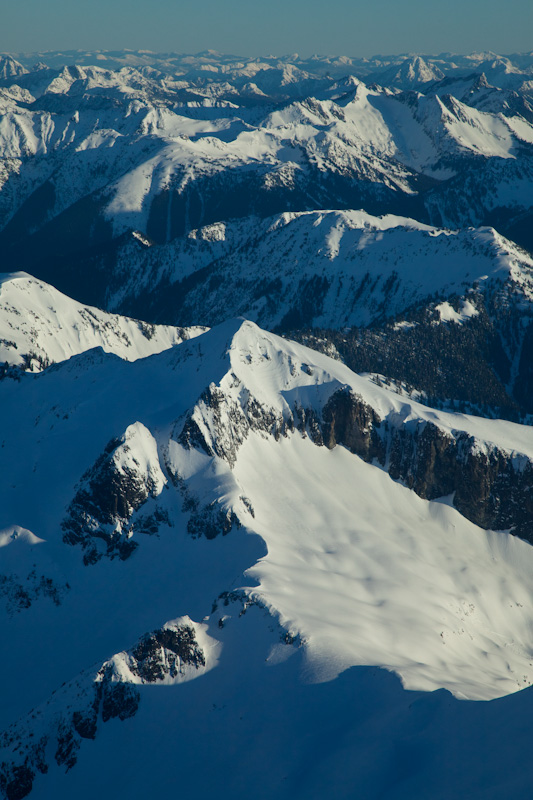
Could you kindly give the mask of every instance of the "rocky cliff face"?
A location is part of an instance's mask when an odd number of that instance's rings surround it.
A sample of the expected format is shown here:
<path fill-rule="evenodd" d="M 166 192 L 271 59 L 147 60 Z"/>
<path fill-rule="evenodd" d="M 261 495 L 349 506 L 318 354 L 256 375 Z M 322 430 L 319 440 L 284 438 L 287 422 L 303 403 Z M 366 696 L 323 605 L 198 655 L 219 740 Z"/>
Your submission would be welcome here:
<path fill-rule="evenodd" d="M 137 542 L 132 540 L 131 517 L 149 498 L 159 494 L 165 482 L 158 460 L 155 440 L 143 425 L 137 423 L 129 427 L 121 439 L 110 441 L 102 454 L 91 469 L 82 477 L 79 488 L 62 523 L 64 543 L 71 545 L 80 545 L 84 552 L 84 563 L 92 565 L 102 557 L 127 559 L 137 547 Z M 144 455 L 144 463 L 135 455 L 138 447 Z M 148 454 L 144 452 L 147 446 Z"/>
<path fill-rule="evenodd" d="M 318 445 L 331 449 L 338 443 L 369 463 L 376 462 L 395 480 L 399 480 L 421 497 L 430 500 L 451 496 L 453 504 L 466 518 L 485 529 L 507 530 L 533 543 L 533 463 L 527 456 L 504 450 L 491 443 L 481 441 L 461 430 L 450 433 L 428 420 L 403 420 L 391 413 L 382 419 L 374 408 L 346 386 L 336 390 L 322 408 L 304 407 L 297 401 L 284 413 L 264 406 L 247 391 L 242 402 L 233 399 L 219 387 L 211 384 L 188 415 L 177 438 L 182 447 L 198 449 L 207 455 L 225 460 L 231 468 L 235 464 L 239 449 L 252 431 L 278 439 L 298 431 Z M 189 526 L 190 532 L 198 536 L 204 528 L 210 538 L 219 531 L 226 532 L 231 528 L 231 518 L 217 507 L 199 512 L 194 501 L 189 509 L 193 512 Z M 237 377 L 233 375 L 233 387 L 240 385 Z"/>
<path fill-rule="evenodd" d="M 221 389 L 213 385 L 206 390 L 186 420 L 178 439 L 185 448 L 197 448 L 209 455 L 223 458 L 232 468 L 240 447 L 252 430 L 279 438 L 297 430 L 318 445 L 331 449 L 338 443 L 369 463 L 376 462 L 395 480 L 399 480 L 421 497 L 430 500 L 451 496 L 453 504 L 466 518 L 485 529 L 506 530 L 533 543 L 533 463 L 527 456 L 505 451 L 492 444 L 478 440 L 464 431 L 456 430 L 451 434 L 428 420 L 401 421 L 394 414 L 382 419 L 372 407 L 348 388 L 341 388 L 334 392 L 321 410 L 295 403 L 288 415 L 264 407 L 249 393 L 242 405 L 225 395 Z M 199 516 L 193 507 L 189 531 L 198 535 L 203 527 L 212 535 L 217 531 L 227 532 L 231 521 L 217 508 L 220 519 L 212 520 L 206 512 Z"/>
<path fill-rule="evenodd" d="M 215 628 L 228 652 L 233 634 L 229 619 L 243 617 L 247 636 L 257 613 L 269 614 L 266 633 L 274 664 L 288 655 L 282 643 L 302 645 L 312 657 L 315 638 L 325 632 L 320 649 L 331 662 L 387 665 L 402 675 L 411 668 L 410 641 L 397 626 L 412 624 L 406 608 L 415 608 L 428 646 L 413 668 L 438 670 L 431 686 L 447 686 L 450 665 L 460 677 L 466 665 L 484 681 L 485 635 L 502 668 L 493 669 L 494 693 L 506 671 L 512 673 L 512 691 L 531 682 L 527 646 L 510 657 L 501 642 L 514 641 L 530 626 L 528 573 L 517 576 L 516 564 L 530 557 L 530 547 L 506 534 L 486 535 L 473 525 L 510 532 L 533 544 L 533 437 L 528 427 L 431 410 L 349 370 L 344 364 L 260 329 L 251 322 L 236 320 L 179 347 L 135 364 L 95 361 L 53 367 L 42 374 L 1 383 L 7 418 L 22 421 L 0 437 L 5 472 L 37 434 L 42 456 L 31 473 L 39 514 L 52 520 L 48 530 L 0 529 L 0 545 L 15 558 L 19 544 L 38 583 L 23 582 L 31 572 L 19 570 L 9 584 L 15 593 L 32 585 L 37 593 L 29 613 L 12 613 L 10 623 L 25 625 L 12 651 L 26 646 L 30 654 L 16 663 L 28 685 L 33 667 L 31 648 L 41 619 L 49 625 L 41 638 L 47 664 L 63 658 L 63 680 L 76 673 L 69 656 L 93 627 L 105 629 L 114 615 L 112 637 L 90 640 L 88 664 L 98 664 L 58 689 L 49 701 L 0 736 L 0 795 L 9 800 L 25 797 L 46 771 L 72 769 L 85 740 L 94 740 L 109 720 L 130 720 L 128 726 L 143 725 L 137 709 L 150 703 L 143 684 L 170 684 L 203 674 L 219 659 L 197 625 L 184 619 L 160 627 L 160 622 L 183 608 Z M 5 488 L 4 516 L 24 517 L 28 469 L 24 464 Z M 500 581 L 513 588 L 504 610 L 513 623 L 496 630 L 490 617 L 499 604 L 492 588 Z M 439 581 L 454 592 L 451 608 L 447 589 L 429 616 L 427 598 L 435 586 L 425 573 L 436 552 Z M 45 560 L 46 550 L 65 558 L 65 575 L 56 579 Z M 125 652 L 113 643 L 128 625 L 135 645 Z M 415 565 L 418 583 L 402 607 L 403 589 Z M 39 578 L 49 574 L 66 595 L 53 593 Z M 484 605 L 473 596 L 463 601 L 468 586 L 491 601 Z M 379 576 L 388 558 L 394 588 Z M 118 395 L 121 401 L 105 421 L 105 434 L 98 427 Z M 404 648 L 392 659 L 388 636 Z M 50 692 L 56 675 L 53 666 L 43 682 Z M 414 494 L 427 500 L 446 499 L 438 507 L 420 502 Z M 55 413 L 58 396 L 69 414 Z M 62 493 L 49 501 L 63 474 Z M 82 617 L 96 596 L 94 616 Z M 360 578 L 356 568 L 365 561 L 370 565 Z M 42 702 L 43 692 L 36 687 L 34 706 Z M 223 674 L 235 676 L 230 661 Z M 6 725 L 17 715 L 6 710 Z M 234 530 L 242 524 L 252 536 Z M 385 654 L 373 650 L 377 639 Z M 59 442 L 67 448 L 56 458 Z M 336 643 L 329 632 L 337 625 Z"/>
<path fill-rule="evenodd" d="M 281 409 L 257 398 L 247 387 L 244 379 L 231 370 L 219 386 L 212 382 L 201 394 L 195 404 L 174 424 L 165 448 L 172 442 L 186 451 L 194 450 L 226 463 L 232 471 L 240 449 L 251 434 L 277 439 L 297 434 L 308 436 L 317 445 L 331 449 L 339 443 L 368 463 L 374 462 L 421 497 L 430 500 L 451 496 L 453 505 L 466 518 L 485 529 L 508 530 L 533 544 L 533 464 L 530 458 L 476 438 L 463 430 L 445 430 L 435 421 L 413 417 L 408 403 L 406 413 L 389 412 L 383 416 L 351 388 L 342 385 L 313 406 L 294 398 Z M 141 423 L 134 423 L 120 440 L 113 440 L 91 470 L 84 475 L 62 525 L 64 542 L 82 546 L 86 565 L 97 562 L 101 557 L 127 559 L 138 546 L 138 533 L 155 534 L 160 524 L 173 524 L 164 504 L 159 506 L 158 498 L 164 486 L 173 486 L 179 491 L 181 508 L 188 514 L 187 531 L 195 537 L 213 538 L 241 525 L 238 509 L 222 504 L 217 497 L 199 497 L 165 454 L 163 471 L 154 437 Z M 297 366 L 289 359 L 287 366 L 291 375 L 314 370 L 308 365 Z M 150 498 L 154 501 L 149 512 L 140 512 Z"/>
<path fill-rule="evenodd" d="M 382 420 L 370 406 L 361 398 L 346 390 L 339 390 L 329 400 L 322 413 L 321 430 L 323 443 L 330 449 L 339 443 L 369 463 L 376 459 L 388 472 L 393 479 L 401 481 L 421 497 L 430 500 L 453 495 L 453 505 L 468 519 L 484 529 L 507 530 L 533 543 L 533 462 L 525 456 L 506 452 L 491 444 L 479 441 L 459 429 L 450 435 L 428 420 L 400 423 L 391 419 Z"/>
<path fill-rule="evenodd" d="M 243 388 L 246 396 L 241 404 L 212 383 L 202 394 L 194 408 L 187 417 L 178 438 L 179 443 L 186 447 L 197 447 L 208 455 L 223 458 L 233 467 L 238 450 L 251 431 L 260 432 L 274 436 L 277 440 L 282 435 L 286 435 L 289 430 L 294 430 L 294 421 L 291 413 L 287 418 L 272 409 L 266 407 Z M 239 385 L 239 379 L 232 375 L 233 389 Z"/>

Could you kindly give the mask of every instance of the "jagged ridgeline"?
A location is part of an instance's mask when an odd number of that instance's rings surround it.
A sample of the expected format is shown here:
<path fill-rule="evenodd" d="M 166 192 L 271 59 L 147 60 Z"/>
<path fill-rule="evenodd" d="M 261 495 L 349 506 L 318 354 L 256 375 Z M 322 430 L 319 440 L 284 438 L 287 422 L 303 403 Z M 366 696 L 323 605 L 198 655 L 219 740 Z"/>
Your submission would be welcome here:
<path fill-rule="evenodd" d="M 489 54 L 370 58 L 237 58 L 208 51 L 195 55 L 99 51 L 0 58 L 0 475 L 0 626 L 6 654 L 0 661 L 0 796 L 2 800 L 170 796 L 304 800 L 328 797 L 530 799 L 527 727 L 531 716 L 533 588 L 533 56 Z"/>
<path fill-rule="evenodd" d="M 259 680 L 266 705 L 289 707 L 300 759 L 307 759 L 302 717 L 289 700 L 304 668 L 308 700 L 316 711 L 348 686 L 356 704 L 368 693 L 363 672 L 332 680 L 348 668 L 366 664 L 387 665 L 411 691 L 444 687 L 463 698 L 490 700 L 533 683 L 533 669 L 527 643 L 533 597 L 530 576 L 533 565 L 533 427 L 430 409 L 370 376 L 357 375 L 336 359 L 263 330 L 250 321 L 234 320 L 147 358 L 127 361 L 97 348 L 33 374 L 7 375 L 0 384 L 0 401 L 10 424 L 1 430 L 0 467 L 11 479 L 3 495 L 2 515 L 20 523 L 2 528 L 0 542 L 6 576 L 0 587 L 13 647 L 20 656 L 0 663 L 1 679 L 25 691 L 1 711 L 6 721 L 0 740 L 0 789 L 7 800 L 50 793 L 76 784 L 95 763 L 130 786 L 131 745 L 155 725 L 157 747 L 144 758 L 151 767 L 179 741 L 190 741 L 191 758 L 206 730 L 217 738 L 216 779 L 234 770 L 233 740 L 218 736 L 217 716 L 227 732 L 249 715 L 253 729 L 264 719 L 264 706 L 250 713 Z M 270 727 L 257 746 L 250 740 L 254 776 L 276 740 Z M 167 786 L 165 772 L 148 769 L 131 779 L 144 789 Z M 386 690 L 377 681 L 372 702 L 399 703 L 400 685 Z M 33 647 L 38 639 L 43 663 L 39 680 L 34 680 Z M 460 715 L 455 705 L 432 710 L 440 730 L 445 714 Z M 30 470 L 15 457 L 20 450 L 34 454 Z M 274 792 L 282 779 L 271 776 L 268 788 Z M 208 776 L 200 779 L 202 787 L 212 787 Z"/>
<path fill-rule="evenodd" d="M 527 248 L 531 247 L 533 114 L 529 57 L 472 56 L 362 61 L 357 59 L 237 60 L 214 54 L 190 61 L 145 54 L 103 56 L 93 52 L 94 64 L 88 64 L 91 54 L 70 54 L 82 63 L 58 66 L 65 54 L 48 54 L 50 65 L 3 59 L 0 91 L 2 167 L 0 201 L 3 269 L 25 269 L 83 302 L 100 305 L 108 290 L 115 288 L 128 264 L 121 257 L 122 247 L 134 231 L 139 247 L 157 246 L 163 260 L 168 243 L 206 225 L 230 219 L 262 218 L 287 211 L 364 208 L 371 215 L 390 213 L 449 228 L 490 225 Z"/>
<path fill-rule="evenodd" d="M 378 373 L 399 382 L 430 405 L 525 421 L 532 411 L 531 370 L 533 259 L 492 229 L 448 231 L 393 216 L 373 217 L 363 212 L 308 212 L 280 215 L 266 220 L 219 223 L 194 231 L 164 248 L 146 247 L 133 238 L 120 256 L 129 269 L 120 273 L 121 286 L 109 286 L 100 300 L 115 311 L 168 323 L 164 326 L 125 320 L 73 302 L 44 284 L 21 274 L 4 278 L 1 300 L 3 311 L 2 353 L 9 363 L 25 364 L 33 369 L 97 343 L 128 359 L 153 352 L 203 330 L 195 323 L 218 324 L 228 316 L 243 316 L 343 359 L 354 370 Z M 64 335 L 55 336 L 62 316 Z M 72 336 L 68 332 L 73 322 L 77 327 Z M 190 326 L 170 329 L 169 324 Z"/>
<path fill-rule="evenodd" d="M 81 301 L 152 323 L 180 326 L 213 325 L 238 314 L 297 338 L 309 327 L 308 345 L 324 338 L 352 368 L 382 374 L 413 388 L 431 404 L 526 420 L 531 411 L 531 260 L 524 250 L 532 247 L 533 115 L 530 57 L 482 55 L 368 59 L 238 59 L 211 52 L 186 59 L 176 55 L 99 53 L 70 54 L 75 64 L 64 65 L 65 55 L 50 53 L 48 64 L 30 62 L 28 56 L 3 58 L 0 79 L 1 144 L 0 237 L 4 270 L 25 270 Z M 35 369 L 49 363 L 39 348 L 39 333 L 17 361 Z M 2 339 L 7 350 L 17 341 L 8 329 Z"/>

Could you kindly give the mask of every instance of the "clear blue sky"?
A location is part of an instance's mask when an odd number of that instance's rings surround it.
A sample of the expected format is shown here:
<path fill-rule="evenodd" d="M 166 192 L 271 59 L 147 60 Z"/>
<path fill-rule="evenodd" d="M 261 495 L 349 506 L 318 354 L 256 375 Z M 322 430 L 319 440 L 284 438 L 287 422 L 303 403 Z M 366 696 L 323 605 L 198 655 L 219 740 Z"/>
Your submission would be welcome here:
<path fill-rule="evenodd" d="M 437 53 L 447 51 L 462 53 L 484 50 L 506 53 L 533 50 L 533 0 L 337 0 L 185 0 L 86 0 L 0 0 L 0 51 L 23 52 L 52 49 L 148 49 L 156 51 L 195 52 L 208 48 L 245 55 L 299 53 L 304 56 L 314 53 L 363 56 L 409 52 Z"/>

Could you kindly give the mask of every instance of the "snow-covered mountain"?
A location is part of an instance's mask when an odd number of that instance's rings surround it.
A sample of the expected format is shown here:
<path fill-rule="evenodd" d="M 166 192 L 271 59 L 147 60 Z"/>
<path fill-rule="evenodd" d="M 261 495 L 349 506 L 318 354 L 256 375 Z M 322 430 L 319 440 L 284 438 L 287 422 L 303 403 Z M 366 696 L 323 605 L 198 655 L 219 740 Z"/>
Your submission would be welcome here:
<path fill-rule="evenodd" d="M 390 66 L 381 73 L 373 74 L 376 81 L 386 86 L 396 86 L 402 89 L 417 89 L 422 88 L 424 84 L 440 80 L 445 77 L 441 69 L 435 65 L 431 65 L 420 56 L 413 56 L 415 57 L 405 59 L 398 65 Z"/>
<path fill-rule="evenodd" d="M 533 412 L 531 401 L 532 283 L 533 262 L 528 254 L 490 228 L 453 230 L 437 228 L 392 215 L 376 217 L 361 211 L 285 212 L 263 220 L 256 218 L 223 222 L 206 226 L 166 244 L 156 244 L 137 234 L 124 236 L 114 255 L 113 278 L 95 301 L 113 311 L 167 322 L 217 324 L 230 315 L 242 315 L 269 329 L 278 329 L 300 338 L 299 330 L 306 330 L 306 343 L 338 354 L 356 371 L 374 371 L 408 383 L 435 399 L 468 402 L 475 413 L 516 415 Z M 110 277 L 110 259 L 105 274 Z M 90 268 L 99 274 L 94 261 Z"/>
<path fill-rule="evenodd" d="M 437 94 L 442 97 L 450 95 L 469 106 L 488 112 L 501 113 L 507 116 L 520 116 L 532 123 L 533 116 L 533 101 L 530 94 L 496 87 L 489 83 L 484 73 L 474 73 L 468 76 L 450 76 L 437 81 L 425 89 L 425 95 Z"/>
<path fill-rule="evenodd" d="M 79 304 L 50 286 L 24 273 L 0 274 L 0 360 L 6 367 L 12 365 L 31 371 L 38 371 L 52 363 L 65 360 L 71 356 L 97 347 L 130 361 L 161 351 L 204 332 L 205 328 L 199 327 L 184 328 L 149 324 Z"/>
<path fill-rule="evenodd" d="M 28 70 L 20 63 L 10 56 L 0 56 L 0 79 L 11 82 L 10 81 L 19 77 L 28 72 Z"/>
<path fill-rule="evenodd" d="M 204 798 L 422 800 L 530 798 L 529 741 L 533 675 L 533 257 L 533 54 L 408 54 L 367 58 L 336 56 L 243 58 L 207 51 L 192 55 L 131 50 L 6 54 L 0 57 L 0 628 L 5 653 L 0 662 L 0 797 L 6 800 L 187 795 Z"/>
<path fill-rule="evenodd" d="M 0 454 L 5 482 L 1 507 L 3 634 L 11 655 L 1 663 L 2 684 L 12 687 L 2 711 L 2 788 L 6 797 L 25 796 L 35 784 L 34 797 L 66 796 L 87 781 L 87 772 L 122 777 L 122 791 L 136 797 L 170 788 L 174 778 L 160 767 L 177 741 L 188 740 L 186 761 L 201 794 L 209 793 L 215 775 L 226 777 L 236 797 L 245 797 L 250 782 L 270 769 L 264 796 L 316 796 L 293 785 L 318 742 L 321 753 L 302 785 L 313 775 L 324 788 L 330 758 L 356 758 L 358 737 L 381 738 L 380 709 L 385 702 L 397 710 L 389 741 L 410 721 L 409 705 L 415 698 L 430 738 L 461 723 L 476 728 L 475 714 L 442 695 L 405 694 L 445 688 L 460 698 L 490 699 L 527 687 L 533 679 L 529 636 L 533 603 L 530 576 L 533 551 L 525 540 L 532 537 L 533 428 L 433 411 L 353 373 L 338 362 L 238 319 L 156 355 L 130 363 L 96 349 L 17 381 L 5 378 L 0 384 L 3 419 Z M 431 748 L 406 777 L 376 748 L 367 796 L 378 796 L 383 781 L 421 781 L 437 757 Z M 322 750 L 346 687 L 354 705 L 368 710 L 353 723 L 342 714 L 343 743 L 330 754 Z M 275 731 L 288 706 L 291 732 L 299 740 L 292 761 L 279 760 Z M 230 734 L 219 739 L 213 767 L 201 774 L 205 741 L 217 740 L 217 708 Z M 237 743 L 263 718 L 268 704 L 274 710 L 258 738 L 248 742 L 245 766 Z M 323 733 L 309 741 L 304 696 L 315 714 L 321 706 Z M 124 769 L 133 742 L 149 741 L 142 754 L 143 769 Z M 382 666 L 400 676 L 404 686 L 361 668 L 357 665 Z M 351 797 L 350 769 L 336 780 L 340 797 Z M 520 754 L 528 744 L 519 737 L 521 715 L 508 724 Z M 499 720 L 500 706 L 490 706 L 492 722 Z M 260 681 L 262 698 L 249 707 Z M 242 783 L 230 777 L 242 764 Z M 510 764 L 504 749 L 498 764 Z M 35 648 L 41 665 L 35 675 Z"/>
<path fill-rule="evenodd" d="M 442 72 L 446 75 L 466 75 L 474 71 L 497 69 L 520 75 L 524 81 L 533 73 L 533 53 L 498 54 L 488 51 L 466 54 L 442 53 L 438 55 L 421 53 L 383 54 L 368 58 L 343 55 L 314 55 L 307 59 L 296 53 L 282 55 L 242 56 L 221 53 L 214 50 L 208 50 L 193 54 L 161 53 L 145 50 L 112 51 L 108 50 L 64 50 L 28 53 L 3 54 L 6 60 L 16 60 L 29 72 L 48 67 L 57 70 L 69 65 L 92 66 L 96 65 L 109 70 L 133 68 L 146 75 L 161 75 L 178 77 L 185 81 L 200 76 L 215 82 L 233 82 L 238 78 L 252 80 L 258 72 L 279 72 L 280 76 L 305 73 L 315 79 L 351 75 L 368 80 L 387 69 L 405 67 L 421 63 L 429 69 Z"/>
<path fill-rule="evenodd" d="M 169 320 L 176 316 L 213 325 L 230 316 L 244 315 L 267 328 L 314 327 L 341 329 L 350 326 L 365 326 L 403 314 L 433 298 L 465 295 L 475 288 L 490 294 L 498 289 L 515 298 L 516 305 L 529 308 L 533 300 L 533 258 L 490 228 L 458 230 L 441 229 L 393 215 L 376 217 L 361 211 L 321 211 L 317 212 L 287 213 L 262 220 L 257 218 L 207 225 L 165 245 L 151 245 L 131 236 L 117 253 L 114 282 L 100 299 L 101 304 L 121 312 L 140 307 Z M 206 297 L 205 284 L 211 285 Z"/>
<path fill-rule="evenodd" d="M 532 152 L 531 99 L 526 89 L 491 84 L 487 62 L 481 58 L 466 74 L 457 68 L 447 70 L 420 58 L 398 61 L 400 70 L 423 80 L 424 93 L 361 82 L 347 63 L 343 74 L 328 75 L 286 62 L 242 62 L 232 67 L 222 58 L 212 54 L 200 59 L 189 74 L 130 64 L 117 69 L 83 64 L 39 68 L 4 78 L 0 99 L 0 145 L 3 155 L 0 178 L 1 242 L 7 270 L 25 269 L 86 302 L 95 302 L 80 274 L 69 285 L 64 273 L 77 273 L 88 254 L 103 265 L 121 235 L 134 230 L 156 242 L 167 242 L 196 228 L 231 218 L 327 208 L 364 208 L 368 213 L 406 215 L 426 224 L 454 227 L 489 224 L 528 246 L 527 222 L 531 215 Z M 524 68 L 497 61 L 501 67 L 525 77 Z"/>

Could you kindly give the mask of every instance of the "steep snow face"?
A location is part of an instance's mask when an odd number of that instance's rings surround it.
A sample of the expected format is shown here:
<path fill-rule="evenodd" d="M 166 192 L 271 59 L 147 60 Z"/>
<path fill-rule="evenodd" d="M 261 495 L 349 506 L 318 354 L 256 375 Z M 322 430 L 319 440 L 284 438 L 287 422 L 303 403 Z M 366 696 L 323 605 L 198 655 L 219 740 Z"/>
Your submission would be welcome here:
<path fill-rule="evenodd" d="M 51 286 L 25 273 L 0 274 L 0 362 L 23 367 L 28 370 L 35 372 L 52 363 L 64 360 L 75 354 L 97 347 L 131 361 L 171 347 L 205 331 L 203 327 L 181 328 L 148 324 L 77 303 Z"/>
<path fill-rule="evenodd" d="M 237 483 L 234 498 L 245 496 L 253 511 L 253 518 L 247 515 L 247 526 L 265 538 L 269 554 L 247 573 L 260 583 L 253 593 L 279 614 L 284 627 L 306 639 L 311 673 L 319 680 L 331 678 L 348 665 L 378 663 L 399 672 L 408 688 L 432 689 L 442 685 L 460 696 L 485 700 L 532 683 L 530 633 L 532 597 L 528 576 L 532 554 L 530 546 L 502 534 L 485 533 L 469 523 L 445 502 L 424 501 L 399 484 L 392 484 L 383 470 L 354 458 L 342 447 L 328 451 L 297 435 L 277 441 L 252 430 L 237 455 L 233 476 Z M 384 415 L 416 418 L 420 414 L 449 430 L 459 426 L 490 441 L 500 428 L 447 415 L 439 416 L 401 402 L 393 412 L 386 391 L 371 395 L 362 380 L 348 375 L 342 367 L 287 345 L 245 323 L 234 338 L 231 350 L 232 390 L 256 398 L 261 406 L 287 419 L 287 403 L 297 398 L 303 407 L 321 408 L 333 384 L 347 383 Z M 533 439 L 518 426 L 507 426 L 517 437 L 512 444 L 532 452 Z M 213 432 L 208 415 L 202 421 Z M 224 393 L 232 391 L 223 380 Z M 514 652 L 509 670 L 509 650 Z"/>
<path fill-rule="evenodd" d="M 0 282 L 0 452 L 0 626 L 6 654 L 0 661 L 0 684 L 8 688 L 0 705 L 0 796 L 19 800 L 33 789 L 35 798 L 185 795 L 278 798 L 426 797 L 530 798 L 528 735 L 530 691 L 507 697 L 532 683 L 533 429 L 433 410 L 350 371 L 344 365 L 260 329 L 253 321 L 231 320 L 210 331 L 151 325 L 81 305 L 26 273 L 8 273 Z M 335 327 L 380 325 L 393 314 L 398 329 L 423 326 L 452 344 L 491 325 L 490 313 L 509 321 L 496 331 L 516 355 L 509 373 L 527 393 L 533 261 L 494 229 L 526 228 L 531 209 L 533 56 L 338 57 L 238 59 L 209 51 L 192 56 L 129 51 L 46 55 L 48 66 L 22 56 L 0 60 L 0 246 L 7 269 L 39 267 L 48 280 L 100 276 L 90 302 L 167 321 L 213 324 L 240 313 L 269 328 Z"/>
<path fill-rule="evenodd" d="M 532 598 L 528 577 L 532 555 L 531 547 L 505 534 L 486 533 L 467 521 L 445 502 L 424 501 L 399 484 L 392 484 L 383 470 L 354 458 L 344 448 L 324 449 L 297 434 L 276 440 L 252 429 L 236 456 L 233 477 L 237 484 L 232 493 L 235 506 L 244 495 L 250 508 L 245 524 L 265 539 L 269 554 L 247 573 L 260 583 L 252 592 L 280 616 L 283 626 L 307 641 L 310 674 L 319 680 L 329 679 L 349 665 L 378 663 L 399 672 L 408 688 L 432 689 L 442 685 L 462 697 L 487 699 L 530 684 L 533 678 L 529 637 Z M 245 323 L 234 338 L 231 349 L 231 383 L 221 382 L 224 393 L 257 398 L 259 406 L 286 421 L 290 399 L 317 410 L 332 391 L 331 386 L 350 381 L 351 388 L 370 401 L 368 387 L 338 365 L 287 345 Z M 430 413 L 428 417 L 449 430 L 459 425 L 490 440 L 503 428 L 457 417 Z M 400 405 L 392 412 L 388 393 L 377 391 L 371 405 L 389 418 L 428 415 L 421 407 Z M 207 442 L 216 428 L 208 407 L 196 420 Z M 533 441 L 519 426 L 507 426 L 516 446 L 525 446 L 530 454 Z M 510 649 L 513 665 L 508 670 Z"/>
<path fill-rule="evenodd" d="M 4 80 L 8 81 L 14 79 L 16 79 L 20 76 L 28 72 L 28 70 L 20 63 L 9 55 L 0 57 L 0 80 Z"/>
<path fill-rule="evenodd" d="M 118 261 L 129 269 L 120 268 L 120 289 L 106 298 L 109 306 L 123 311 L 145 297 L 170 318 L 175 314 L 188 322 L 194 320 L 208 324 L 220 323 L 225 316 L 242 314 L 271 329 L 279 324 L 286 329 L 315 326 L 338 329 L 345 326 L 366 325 L 401 313 L 433 296 L 465 295 L 475 285 L 481 292 L 505 284 L 520 303 L 529 306 L 533 297 L 533 260 L 490 228 L 452 231 L 424 225 L 411 219 L 389 215 L 377 217 L 359 211 L 286 213 L 270 219 L 226 223 L 200 229 L 166 246 L 147 249 L 130 242 L 120 253 Z M 206 295 L 203 278 L 208 273 L 210 290 Z"/>
<path fill-rule="evenodd" d="M 323 455 L 310 441 L 298 439 L 277 446 L 260 440 L 246 443 L 237 467 L 237 477 L 256 514 L 250 525 L 267 543 L 268 555 L 247 573 L 260 584 L 253 592 L 279 613 L 282 624 L 305 640 L 310 679 L 329 680 L 354 664 L 379 664 L 399 674 L 406 688 L 431 691 L 442 686 L 461 698 L 490 699 L 529 686 L 533 681 L 532 653 L 530 635 L 533 598 L 528 574 L 532 564 L 531 546 L 503 533 L 486 533 L 470 523 L 444 502 L 422 500 L 400 484 L 392 483 L 383 471 L 355 459 L 342 447 Z M 305 491 L 299 477 L 305 471 Z"/>
<path fill-rule="evenodd" d="M 7 798 L 34 787 L 35 797 L 83 795 L 88 772 L 106 771 L 106 786 L 118 785 L 134 743 L 143 737 L 142 769 L 134 769 L 136 791 L 170 787 L 165 769 L 178 741 L 186 743 L 187 765 L 199 763 L 197 753 L 213 746 L 214 768 L 198 784 L 209 796 L 227 770 L 231 787 L 244 731 L 261 730 L 260 745 L 250 744 L 251 776 L 256 779 L 275 738 L 282 708 L 301 763 L 314 759 L 316 719 L 335 732 L 350 697 L 342 756 L 359 752 L 353 725 L 364 741 L 382 741 L 384 708 L 401 742 L 414 725 L 414 736 L 437 737 L 439 756 L 455 730 L 476 730 L 471 703 L 458 705 L 444 695 L 404 695 L 397 680 L 363 668 L 373 664 L 395 673 L 409 690 L 449 689 L 457 698 L 492 699 L 533 684 L 531 545 L 508 532 L 531 522 L 533 430 L 519 425 L 436 411 L 403 398 L 321 354 L 261 330 L 252 322 L 234 319 L 180 345 L 131 363 L 98 349 L 80 354 L 39 374 L 1 380 L 0 470 L 5 477 L 0 504 L 0 625 L 11 656 L 0 661 L 0 682 L 12 689 L 1 708 L 1 790 Z M 383 770 L 390 761 L 388 747 L 375 758 L 367 783 L 384 790 Z M 266 796 L 299 797 L 281 778 L 266 776 Z M 349 798 L 357 781 L 343 774 L 336 796 Z M 317 772 L 321 788 L 332 784 L 326 773 L 338 747 Z M 299 786 L 293 748 L 283 768 Z M 399 768 L 387 767 L 387 785 L 396 786 Z M 499 713 L 493 703 L 484 706 L 492 727 Z M 488 520 L 509 520 L 495 532 Z M 513 735 L 513 749 L 528 741 Z M 39 671 L 35 669 L 35 644 L 39 646 Z M 496 751 L 507 766 L 510 754 Z"/>
<path fill-rule="evenodd" d="M 103 355 L 85 354 L 37 375 L 0 384 L 2 405 L 11 424 L 2 432 L 1 467 L 9 477 L 2 502 L 0 524 L 6 530 L 32 531 L 26 544 L 59 564 L 57 617 L 76 640 L 88 636 L 80 651 L 65 653 L 60 673 L 71 670 L 82 654 L 100 653 L 122 619 L 125 600 L 142 571 L 136 603 L 148 604 L 138 621 L 130 619 L 127 628 L 132 639 L 155 625 L 154 614 L 177 612 L 211 616 L 211 604 L 221 592 L 241 590 L 278 617 L 289 638 L 302 638 L 312 680 L 329 680 L 352 665 L 375 664 L 397 672 L 410 689 L 448 688 L 458 696 L 487 700 L 516 690 L 533 682 L 529 636 L 533 603 L 531 546 L 507 533 L 486 531 L 469 520 L 477 514 L 457 487 L 455 499 L 449 497 L 462 470 L 477 470 L 490 485 L 484 520 L 500 519 L 491 507 L 504 509 L 511 528 L 519 522 L 533 468 L 533 432 L 519 425 L 433 411 L 375 385 L 327 357 L 263 331 L 251 322 L 233 321 L 170 350 L 130 364 Z M 22 640 L 40 619 L 38 609 L 51 598 L 33 593 L 26 622 L 11 626 L 23 659 L 26 648 Z M 111 581 L 84 623 L 78 613 L 97 583 Z M 39 441 L 31 473 L 16 464 L 15 453 L 29 449 L 37 435 Z M 103 631 L 88 632 L 110 601 L 118 604 L 113 620 Z M 192 591 L 196 573 L 187 569 L 203 558 L 205 577 Z M 424 459 L 427 443 L 438 453 L 434 475 Z M 43 647 L 52 653 L 62 626 Z M 398 443 L 409 463 L 397 462 Z M 258 536 L 268 550 L 257 557 Z M 161 574 L 159 558 L 173 558 Z M 158 583 L 157 601 L 147 600 Z M 60 595 L 68 583 L 68 604 Z"/>
<path fill-rule="evenodd" d="M 442 124 L 444 130 L 457 150 L 465 150 L 489 158 L 516 158 L 516 149 L 519 148 L 520 137 L 516 135 L 511 124 L 507 124 L 505 117 L 484 112 L 473 109 L 455 99 L 450 97 L 445 105 L 439 101 Z M 428 121 L 430 125 L 433 117 L 430 113 Z"/>
<path fill-rule="evenodd" d="M 426 96 L 436 95 L 442 97 L 451 96 L 462 103 L 479 110 L 503 114 L 507 123 L 512 125 L 519 121 L 522 117 L 530 122 L 533 121 L 533 106 L 530 97 L 524 92 L 518 92 L 508 89 L 500 89 L 489 84 L 484 73 L 472 73 L 471 75 L 456 77 L 451 76 L 438 81 L 428 87 L 425 91 Z"/>

